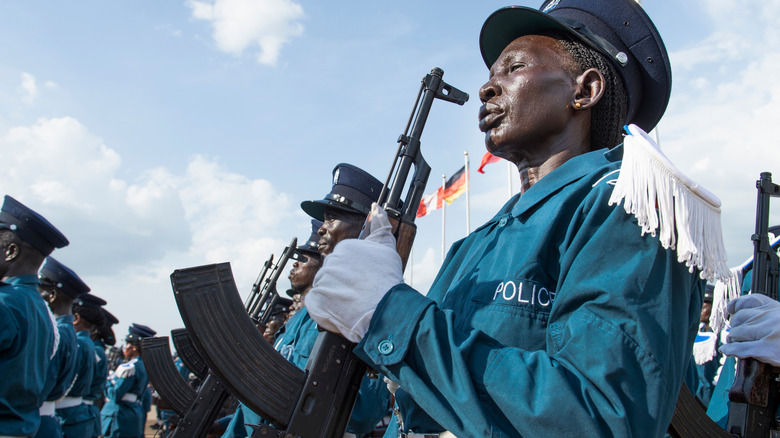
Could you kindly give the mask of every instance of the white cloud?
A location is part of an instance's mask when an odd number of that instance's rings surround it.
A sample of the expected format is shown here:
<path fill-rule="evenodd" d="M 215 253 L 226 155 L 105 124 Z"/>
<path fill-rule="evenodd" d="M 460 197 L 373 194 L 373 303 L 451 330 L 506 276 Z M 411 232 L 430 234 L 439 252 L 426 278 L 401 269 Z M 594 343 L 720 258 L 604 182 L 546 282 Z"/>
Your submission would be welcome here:
<path fill-rule="evenodd" d="M 207 1 L 189 0 L 187 4 L 191 9 L 193 18 L 209 21 L 213 29 L 212 35 L 219 49 L 225 52 L 238 55 L 254 45 L 258 47 L 257 59 L 259 63 L 274 66 L 277 61 L 282 45 L 303 32 L 303 26 L 299 21 L 303 16 L 303 8 L 298 4 L 290 0 L 221 0 Z"/>
<path fill-rule="evenodd" d="M 29 104 L 33 103 L 35 99 L 38 95 L 39 91 L 37 86 L 35 77 L 31 74 L 24 72 L 23 71 L 22 75 L 20 87 L 23 93 L 24 93 L 23 100 L 25 103 Z"/>
<path fill-rule="evenodd" d="M 408 262 L 408 266 L 404 273 L 404 281 L 423 294 L 427 293 L 435 278 L 441 265 L 441 261 L 434 248 L 422 248 L 416 247 Z"/>
<path fill-rule="evenodd" d="M 54 256 L 79 273 L 98 295 L 110 301 L 108 308 L 122 320 L 121 330 L 132 321 L 151 324 L 162 333 L 181 326 L 168 278 L 174 269 L 231 260 L 238 287 L 246 294 L 262 264 L 272 252 L 278 254 L 287 242 L 276 238 L 295 215 L 296 207 L 268 181 L 248 178 L 231 172 L 213 158 L 193 156 L 184 172 L 178 175 L 165 168 L 150 169 L 131 181 L 120 178 L 121 157 L 73 117 L 39 119 L 34 125 L 10 128 L 0 139 L 0 157 L 6 171 L 0 175 L 0 186 L 8 193 L 45 216 L 69 238 L 71 246 L 54 252 Z M 144 307 L 145 302 L 156 304 Z"/>
<path fill-rule="evenodd" d="M 755 182 L 761 171 L 775 171 L 775 183 L 780 182 L 780 156 L 777 152 L 777 136 L 773 129 L 780 121 L 780 86 L 775 79 L 780 68 L 780 56 L 776 49 L 780 34 L 769 17 L 777 17 L 780 10 L 776 2 L 749 2 L 730 0 L 702 3 L 701 12 L 710 14 L 715 32 L 690 47 L 671 54 L 675 81 L 670 107 L 659 129 L 662 148 L 684 172 L 719 196 L 723 202 L 723 227 L 731 264 L 739 263 L 752 252 L 749 236 L 754 231 L 755 197 Z M 772 223 L 780 223 L 780 209 L 775 208 Z"/>

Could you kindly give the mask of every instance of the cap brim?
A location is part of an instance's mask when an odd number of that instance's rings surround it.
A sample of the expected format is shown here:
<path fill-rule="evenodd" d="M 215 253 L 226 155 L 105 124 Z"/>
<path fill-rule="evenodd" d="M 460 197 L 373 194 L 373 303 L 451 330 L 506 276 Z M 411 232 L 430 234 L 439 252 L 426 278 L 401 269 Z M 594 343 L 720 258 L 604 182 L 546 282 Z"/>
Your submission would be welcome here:
<path fill-rule="evenodd" d="M 304 201 L 300 204 L 303 211 L 313 218 L 324 222 L 324 212 L 327 207 L 351 213 L 366 214 L 356 209 L 347 207 L 342 204 L 327 200 L 317 200 L 313 201 Z"/>
<path fill-rule="evenodd" d="M 489 69 L 506 47 L 513 41 L 521 36 L 534 34 L 546 30 L 558 30 L 563 31 L 590 46 L 594 45 L 567 26 L 559 22 L 547 14 L 535 9 L 519 6 L 509 6 L 496 11 L 488 17 L 483 25 L 480 35 L 480 48 L 483 59 Z"/>

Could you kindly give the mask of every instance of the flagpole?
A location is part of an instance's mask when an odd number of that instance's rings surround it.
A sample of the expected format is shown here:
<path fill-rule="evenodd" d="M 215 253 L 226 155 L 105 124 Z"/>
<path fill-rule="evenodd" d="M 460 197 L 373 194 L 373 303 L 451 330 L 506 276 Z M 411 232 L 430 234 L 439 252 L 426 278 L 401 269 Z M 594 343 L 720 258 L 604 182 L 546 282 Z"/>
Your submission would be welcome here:
<path fill-rule="evenodd" d="M 441 251 L 442 257 L 441 259 L 443 264 L 445 254 L 445 236 L 446 214 L 445 216 L 446 210 L 446 201 L 442 201 L 442 234 Z M 444 196 L 444 192 L 446 185 L 446 178 L 445 174 L 442 174 L 442 196 Z"/>
<path fill-rule="evenodd" d="M 469 159 L 468 151 L 464 151 L 465 162 L 466 182 L 466 235 L 470 234 L 470 182 Z"/>

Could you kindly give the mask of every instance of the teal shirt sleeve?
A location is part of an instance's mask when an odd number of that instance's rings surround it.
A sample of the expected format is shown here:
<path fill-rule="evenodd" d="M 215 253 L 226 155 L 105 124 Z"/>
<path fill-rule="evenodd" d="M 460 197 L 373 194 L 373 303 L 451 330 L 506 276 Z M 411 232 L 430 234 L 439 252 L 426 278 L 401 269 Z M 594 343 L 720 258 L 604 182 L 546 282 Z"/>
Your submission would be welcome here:
<path fill-rule="evenodd" d="M 495 323 L 481 321 L 477 329 L 464 316 L 402 284 L 391 289 L 377 307 L 368 332 L 355 351 L 361 359 L 399 383 L 402 390 L 395 395 L 402 412 L 414 413 L 415 432 L 434 432 L 446 429 L 458 436 L 663 436 L 671 417 L 696 332 L 704 283 L 651 235 L 642 236 L 636 221 L 619 207 L 608 206 L 609 191 L 603 189 L 568 211 L 563 203 L 556 214 L 543 219 L 552 222 L 565 215 L 564 235 L 553 249 L 548 243 L 539 247 L 555 255 L 533 254 L 529 263 L 560 263 L 556 278 L 548 280 L 555 284 L 554 303 L 548 315 L 523 310 L 503 320 L 500 313 L 514 311 L 506 306 L 495 309 Z M 469 237 L 462 247 L 481 245 L 473 239 L 484 240 L 482 252 L 464 260 L 463 265 L 494 252 L 500 252 L 499 263 L 476 262 L 469 287 L 451 286 L 443 299 L 477 307 L 473 292 L 481 287 L 477 279 L 514 263 L 524 264 L 521 257 L 534 240 L 549 237 L 529 235 L 528 242 L 507 243 L 489 232 Z M 502 333 L 536 329 L 540 323 L 544 325 L 543 348 L 531 348 L 499 342 Z M 448 280 L 447 270 L 464 270 L 464 266 L 444 266 L 436 281 Z M 500 227 L 524 226 L 510 215 L 501 220 Z"/>
<path fill-rule="evenodd" d="M 381 376 L 374 378 L 364 377 L 347 427 L 347 431 L 353 433 L 360 435 L 368 433 L 375 429 L 377 424 L 390 410 L 390 400 L 391 396 Z"/>
<path fill-rule="evenodd" d="M 12 347 L 14 341 L 18 335 L 19 331 L 19 327 L 15 324 L 15 320 L 3 306 L 0 306 L 0 353 L 4 352 Z"/>

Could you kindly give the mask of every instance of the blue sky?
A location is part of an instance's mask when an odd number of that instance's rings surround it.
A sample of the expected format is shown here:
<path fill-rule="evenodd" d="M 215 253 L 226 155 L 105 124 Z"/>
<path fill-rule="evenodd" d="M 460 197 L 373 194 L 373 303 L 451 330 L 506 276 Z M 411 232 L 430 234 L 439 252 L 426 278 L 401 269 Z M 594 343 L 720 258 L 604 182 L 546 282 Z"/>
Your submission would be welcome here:
<path fill-rule="evenodd" d="M 436 101 L 421 143 L 432 170 L 428 193 L 444 174 L 450 175 L 463 165 L 463 151 L 470 153 L 473 171 L 484 151 L 483 139 L 476 126 L 477 90 L 488 77 L 476 44 L 483 19 L 506 2 L 361 1 L 219 0 L 156 2 L 90 2 L 20 1 L 0 3 L 0 158 L 0 186 L 8 193 L 45 215 L 73 242 L 53 255 L 79 273 L 121 321 L 116 332 L 122 337 L 131 321 L 150 325 L 164 335 L 181 324 L 167 277 L 174 269 L 230 260 L 241 292 L 247 293 L 267 255 L 278 254 L 292 237 L 306 238 L 309 221 L 298 205 L 302 200 L 322 198 L 329 190 L 332 167 L 341 161 L 357 165 L 384 180 L 422 77 L 435 66 L 445 70 L 444 81 L 472 95 L 465 107 Z M 646 0 L 644 5 L 660 30 L 671 56 L 674 79 L 672 100 L 658 131 L 663 150 L 681 170 L 722 198 L 725 241 L 733 266 L 749 256 L 755 204 L 754 182 L 760 171 L 780 172 L 774 128 L 780 121 L 780 88 L 777 84 L 780 1 L 704 0 L 681 2 Z M 490 164 L 485 175 L 473 173 L 470 199 L 472 228 L 489 219 L 508 197 L 505 163 Z M 420 219 L 414 254 L 414 285 L 425 291 L 441 260 L 441 212 Z M 446 246 L 465 234 L 465 197 L 446 209 Z M 776 206 L 772 223 L 780 222 Z"/>

